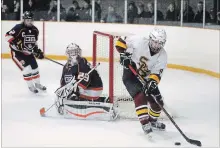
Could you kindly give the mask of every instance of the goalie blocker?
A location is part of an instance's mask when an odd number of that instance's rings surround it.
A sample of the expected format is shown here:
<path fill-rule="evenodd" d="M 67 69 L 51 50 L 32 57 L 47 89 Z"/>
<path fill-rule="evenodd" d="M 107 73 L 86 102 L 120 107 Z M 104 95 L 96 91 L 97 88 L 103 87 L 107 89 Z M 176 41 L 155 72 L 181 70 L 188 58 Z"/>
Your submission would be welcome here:
<path fill-rule="evenodd" d="M 113 109 L 113 104 L 108 102 L 108 97 L 100 97 L 102 93 L 103 89 L 103 84 L 101 79 L 97 71 L 93 68 L 91 66 L 86 59 L 81 56 L 81 50 L 79 46 L 73 43 L 72 43 L 66 48 L 66 53 L 68 60 L 64 67 L 60 83 L 61 83 L 61 87 L 56 90 L 55 94 L 57 95 L 56 104 L 58 113 L 63 116 L 67 118 L 82 119 L 91 119 L 106 120 L 110 120 L 114 119 L 116 115 Z"/>

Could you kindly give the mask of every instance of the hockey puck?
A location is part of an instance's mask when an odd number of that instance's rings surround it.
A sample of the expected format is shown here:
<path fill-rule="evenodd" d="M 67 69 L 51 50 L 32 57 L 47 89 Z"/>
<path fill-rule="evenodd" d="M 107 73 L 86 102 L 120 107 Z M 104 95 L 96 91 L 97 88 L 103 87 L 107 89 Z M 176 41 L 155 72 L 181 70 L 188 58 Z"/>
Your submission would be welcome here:
<path fill-rule="evenodd" d="M 178 146 L 182 144 L 179 142 L 175 142 L 176 143 L 174 144 Z"/>

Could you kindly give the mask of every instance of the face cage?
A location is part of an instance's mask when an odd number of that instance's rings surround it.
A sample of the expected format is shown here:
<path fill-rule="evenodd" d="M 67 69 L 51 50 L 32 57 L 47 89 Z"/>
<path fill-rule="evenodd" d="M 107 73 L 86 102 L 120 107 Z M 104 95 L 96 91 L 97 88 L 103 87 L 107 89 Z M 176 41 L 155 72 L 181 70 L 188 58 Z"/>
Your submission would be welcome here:
<path fill-rule="evenodd" d="M 68 58 L 68 63 L 71 65 L 76 65 L 74 64 L 78 63 L 77 59 L 80 55 L 81 57 L 81 50 L 79 47 L 78 49 L 72 50 L 68 50 L 66 53 L 66 54 Z"/>
<path fill-rule="evenodd" d="M 151 39 L 150 40 L 150 47 L 152 52 L 157 53 L 164 47 L 165 42 L 155 40 Z"/>

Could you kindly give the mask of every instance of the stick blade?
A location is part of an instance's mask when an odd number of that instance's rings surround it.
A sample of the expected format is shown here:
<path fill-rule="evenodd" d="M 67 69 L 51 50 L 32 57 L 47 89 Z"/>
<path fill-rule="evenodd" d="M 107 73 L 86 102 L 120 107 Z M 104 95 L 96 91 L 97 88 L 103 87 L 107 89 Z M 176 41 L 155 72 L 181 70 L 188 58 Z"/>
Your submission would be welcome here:
<path fill-rule="evenodd" d="M 40 115 L 44 117 L 45 115 L 45 108 L 44 107 L 40 109 Z"/>
<path fill-rule="evenodd" d="M 192 144 L 196 145 L 200 147 L 202 146 L 202 143 L 201 142 L 197 140 L 189 139 L 188 142 Z"/>

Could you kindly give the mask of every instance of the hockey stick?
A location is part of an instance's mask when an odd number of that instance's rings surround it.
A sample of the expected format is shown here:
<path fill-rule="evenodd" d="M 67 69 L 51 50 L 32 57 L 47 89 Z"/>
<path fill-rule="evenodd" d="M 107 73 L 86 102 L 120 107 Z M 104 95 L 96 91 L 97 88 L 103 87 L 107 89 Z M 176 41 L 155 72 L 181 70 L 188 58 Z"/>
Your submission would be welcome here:
<path fill-rule="evenodd" d="M 44 117 L 46 112 L 50 110 L 58 101 L 56 101 L 46 110 L 45 111 L 45 107 L 42 107 L 40 110 L 40 114 L 43 118 Z M 99 63 L 91 69 L 87 74 L 88 75 L 100 65 L 100 63 Z M 74 84 L 74 85 L 78 85 L 85 77 L 85 74 L 80 80 L 75 83 Z M 70 80 L 72 81 L 66 85 L 73 85 L 70 83 L 74 80 Z"/>
<path fill-rule="evenodd" d="M 46 59 L 53 62 L 62 66 L 64 66 L 64 64 L 58 62 L 47 57 L 43 57 Z"/>
<path fill-rule="evenodd" d="M 199 146 L 201 147 L 202 145 L 200 141 L 191 139 L 187 137 L 175 122 L 173 119 L 162 105 L 158 102 L 157 103 L 157 99 L 154 97 L 153 97 L 156 102 L 160 107 L 169 119 L 177 129 L 179 132 L 184 138 L 188 143 Z M 136 71 L 130 64 L 129 67 L 129 68 L 132 72 L 139 80 L 144 86 L 146 83 L 144 80 Z"/>
<path fill-rule="evenodd" d="M 63 66 L 65 65 L 63 64 L 58 62 L 47 57 L 44 57 L 44 59 L 46 59 L 50 61 L 60 65 Z M 33 53 L 36 57 L 37 54 L 33 52 Z"/>

